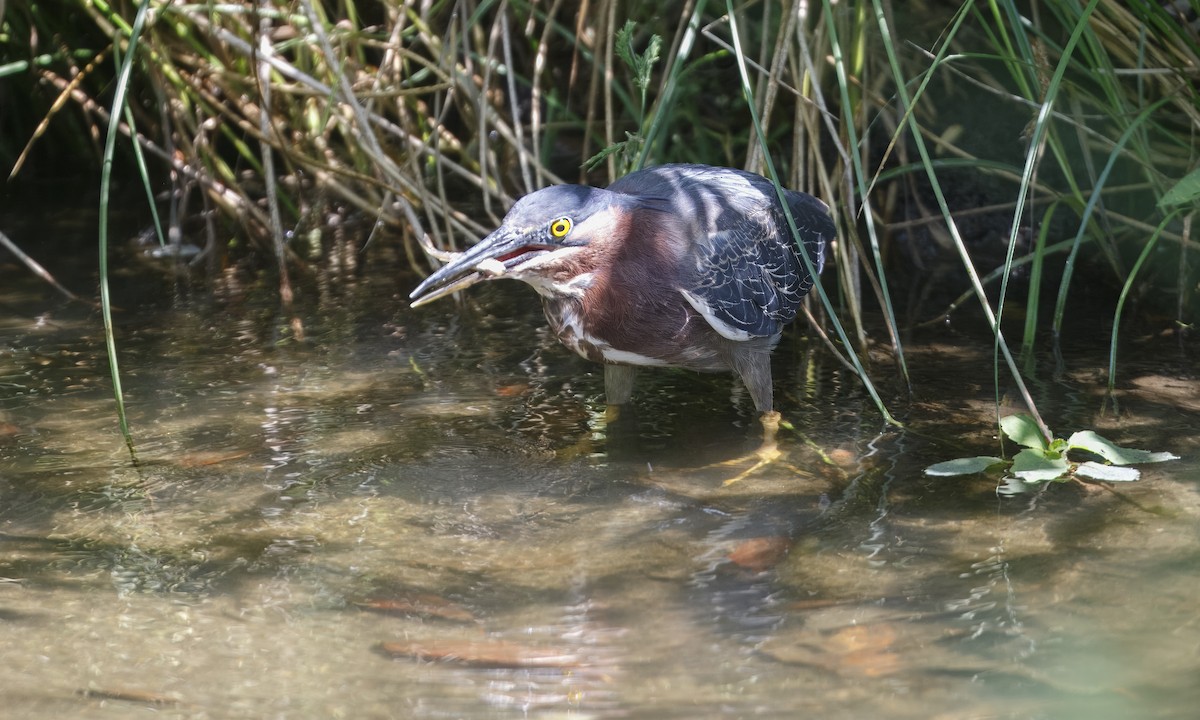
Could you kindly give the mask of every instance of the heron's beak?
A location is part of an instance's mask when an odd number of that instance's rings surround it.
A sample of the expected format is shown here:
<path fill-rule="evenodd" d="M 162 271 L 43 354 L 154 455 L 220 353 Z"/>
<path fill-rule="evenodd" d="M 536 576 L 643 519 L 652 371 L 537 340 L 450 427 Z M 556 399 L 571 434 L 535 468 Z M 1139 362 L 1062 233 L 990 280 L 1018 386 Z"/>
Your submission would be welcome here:
<path fill-rule="evenodd" d="M 543 245 L 531 244 L 527 233 L 501 227 L 471 248 L 450 258 L 447 264 L 425 279 L 410 295 L 412 307 L 417 307 L 458 291 L 465 289 L 479 282 L 504 276 L 508 269 L 550 249 Z"/>

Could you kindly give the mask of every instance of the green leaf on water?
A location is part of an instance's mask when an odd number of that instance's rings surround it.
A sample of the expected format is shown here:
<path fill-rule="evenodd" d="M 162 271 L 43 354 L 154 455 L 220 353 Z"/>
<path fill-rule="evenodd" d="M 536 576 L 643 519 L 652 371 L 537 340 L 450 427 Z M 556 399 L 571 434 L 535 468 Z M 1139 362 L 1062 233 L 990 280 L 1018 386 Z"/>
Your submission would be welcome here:
<path fill-rule="evenodd" d="M 1008 438 L 1025 447 L 1013 457 L 1006 481 L 998 490 L 1004 496 L 1030 491 L 1040 483 L 1065 480 L 1073 474 L 1078 477 L 1110 482 L 1131 482 L 1139 479 L 1140 471 L 1127 466 L 1137 463 L 1159 462 L 1180 459 L 1170 452 L 1155 452 L 1121 447 L 1092 431 L 1075 432 L 1068 440 L 1057 438 L 1047 441 L 1040 431 L 1038 423 L 1028 415 L 1011 415 L 1000 419 L 1001 428 Z M 924 470 L 926 475 L 940 477 L 975 474 L 1009 461 L 997 457 L 977 456 L 956 459 L 931 465 Z M 1067 456 L 1068 452 L 1081 450 L 1098 456 L 1106 462 L 1074 462 Z"/>
<path fill-rule="evenodd" d="M 1071 467 L 1071 463 L 1066 458 L 1060 457 L 1054 458 L 1048 457 L 1044 451 L 1033 449 L 1026 449 L 1019 452 L 1014 458 L 1011 470 L 1014 475 L 1026 482 L 1042 482 L 1056 480 L 1067 475 Z"/>
<path fill-rule="evenodd" d="M 1163 195 L 1158 202 L 1159 208 L 1166 208 L 1177 205 L 1184 205 L 1195 201 L 1200 195 L 1200 167 L 1181 179 Z"/>
<path fill-rule="evenodd" d="M 1135 468 L 1109 465 L 1088 461 L 1077 465 L 1076 474 L 1091 479 L 1112 482 L 1130 482 L 1139 479 L 1140 471 Z"/>
<path fill-rule="evenodd" d="M 925 468 L 925 474 L 931 476 L 952 476 L 967 475 L 982 472 L 990 467 L 1005 462 L 1001 458 L 986 456 L 978 456 L 957 459 L 938 463 Z"/>
<path fill-rule="evenodd" d="M 1073 449 L 1081 449 L 1095 454 L 1116 465 L 1128 465 L 1140 463 L 1160 462 L 1178 459 L 1178 456 L 1168 452 L 1157 452 L 1121 447 L 1092 431 L 1081 431 L 1073 434 L 1068 440 L 1068 445 Z"/>
<path fill-rule="evenodd" d="M 1000 420 L 1000 424 L 1003 431 L 1013 441 L 1025 447 L 1042 450 L 1047 447 L 1046 442 L 1036 422 L 1029 415 L 1017 414 L 1006 416 Z"/>

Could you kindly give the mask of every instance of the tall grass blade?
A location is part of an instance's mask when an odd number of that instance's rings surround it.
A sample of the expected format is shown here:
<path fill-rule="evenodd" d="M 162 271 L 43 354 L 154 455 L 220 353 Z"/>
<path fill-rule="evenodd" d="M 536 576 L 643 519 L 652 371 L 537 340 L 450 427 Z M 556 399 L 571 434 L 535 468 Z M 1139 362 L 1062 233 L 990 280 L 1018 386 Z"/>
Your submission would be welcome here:
<path fill-rule="evenodd" d="M 1063 204 L 1062 199 L 1056 199 L 1046 209 L 1040 222 L 1034 247 L 1031 253 L 1027 256 L 1030 260 L 1029 293 L 1027 301 L 1024 328 L 1020 356 L 1023 367 L 1030 370 L 1034 357 L 1033 353 L 1039 318 L 1038 308 L 1046 255 L 1047 237 L 1051 230 L 1053 217 Z M 1001 278 L 1009 278 L 1015 268 L 1018 258 L 1006 258 L 1006 262 L 1002 268 Z"/>
<path fill-rule="evenodd" d="M 1043 148 L 1051 134 L 1052 111 L 1062 85 L 1064 76 L 1071 62 L 1073 53 L 1088 27 L 1086 22 L 1101 0 L 1092 0 L 1082 9 L 1052 76 L 1045 84 L 1042 95 L 1042 101 L 1033 125 L 1026 160 L 1018 190 L 1016 206 L 1013 215 L 1004 267 L 1010 268 L 1014 258 L 1018 235 L 1023 218 L 1025 205 L 1033 192 L 1033 180 Z M 997 308 L 998 315 L 1002 315 L 1010 275 L 1006 273 L 1002 279 Z M 1029 307 L 1027 311 L 1036 314 L 1037 307 Z M 1097 192 L 1092 199 L 1100 198 Z"/>
<path fill-rule="evenodd" d="M 298 342 L 305 339 L 304 327 L 294 308 L 294 292 L 291 284 L 279 201 L 280 191 L 275 169 L 274 150 L 269 141 L 275 134 L 270 118 L 272 110 L 272 90 L 270 65 L 265 59 L 275 55 L 270 39 L 271 21 L 264 15 L 259 21 L 258 61 L 256 65 L 261 103 L 259 114 L 259 130 L 263 139 L 260 144 L 265 192 L 267 202 L 271 236 L 276 258 L 280 297 L 283 313 L 288 317 L 293 336 Z M 310 14 L 315 24 L 317 19 Z"/>
<path fill-rule="evenodd" d="M 150 0 L 141 0 L 128 40 L 128 45 L 120 61 L 106 135 L 102 163 L 99 205 L 98 230 L 99 260 L 98 265 L 102 315 L 105 333 L 105 341 L 120 430 L 133 463 L 138 462 L 128 421 L 121 381 L 111 307 L 111 297 L 108 274 L 108 215 L 111 192 L 111 179 L 116 143 L 120 130 L 120 119 L 126 105 L 130 81 L 140 39 L 151 4 Z M 120 39 L 114 39 L 114 48 L 119 51 Z"/>
<path fill-rule="evenodd" d="M 1131 270 L 1124 284 L 1116 306 L 1111 333 L 1108 372 L 1108 396 L 1113 402 L 1115 407 L 1115 392 L 1116 362 L 1118 347 L 1118 336 L 1123 308 L 1127 298 L 1134 284 L 1135 277 L 1157 244 L 1158 240 L 1166 226 L 1177 216 L 1182 213 L 1183 209 L 1177 209 L 1166 216 L 1159 224 L 1143 248 Z"/>
<path fill-rule="evenodd" d="M 1099 175 L 1080 219 L 1078 228 L 1061 277 L 1052 326 L 1055 338 L 1061 335 L 1066 309 L 1067 298 L 1079 251 L 1094 214 L 1102 198 L 1102 192 L 1127 143 L 1160 108 L 1172 100 L 1171 98 L 1162 98 L 1139 113 L 1128 125 L 1110 152 L 1107 163 Z"/>
<path fill-rule="evenodd" d="M 150 210 L 153 224 L 160 245 L 165 244 L 166 235 L 163 228 L 150 178 L 145 156 L 140 145 L 137 141 L 137 127 L 132 110 L 127 105 L 123 110 L 124 117 L 134 142 L 131 143 L 138 172 L 147 199 L 147 203 Z"/>

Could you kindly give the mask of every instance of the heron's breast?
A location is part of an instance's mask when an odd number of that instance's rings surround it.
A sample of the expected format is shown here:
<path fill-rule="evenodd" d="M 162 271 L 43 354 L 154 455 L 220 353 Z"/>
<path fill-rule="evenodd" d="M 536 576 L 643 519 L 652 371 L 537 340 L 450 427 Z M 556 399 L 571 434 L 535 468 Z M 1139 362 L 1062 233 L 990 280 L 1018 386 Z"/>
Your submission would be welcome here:
<path fill-rule="evenodd" d="M 669 360 L 632 349 L 638 347 L 637 343 L 624 343 L 620 332 L 609 326 L 597 325 L 590 314 L 583 312 L 583 303 L 573 299 L 544 298 L 543 302 L 545 313 L 550 326 L 561 343 L 581 356 L 592 361 L 613 364 L 653 366 L 663 366 L 672 364 Z"/>

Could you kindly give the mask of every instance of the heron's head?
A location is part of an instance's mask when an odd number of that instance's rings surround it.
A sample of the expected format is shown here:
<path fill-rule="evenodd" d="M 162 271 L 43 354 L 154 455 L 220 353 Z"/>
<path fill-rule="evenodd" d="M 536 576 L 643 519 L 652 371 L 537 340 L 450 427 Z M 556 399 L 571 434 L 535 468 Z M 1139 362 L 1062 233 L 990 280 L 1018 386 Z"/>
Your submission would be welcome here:
<path fill-rule="evenodd" d="M 577 185 L 558 185 L 539 190 L 520 199 L 505 217 L 500 227 L 468 250 L 455 256 L 418 286 L 410 295 L 413 307 L 427 303 L 485 280 L 504 277 L 536 282 L 537 278 L 548 276 L 585 246 L 611 238 L 614 222 L 614 211 L 621 202 L 621 196 L 601 189 Z"/>

